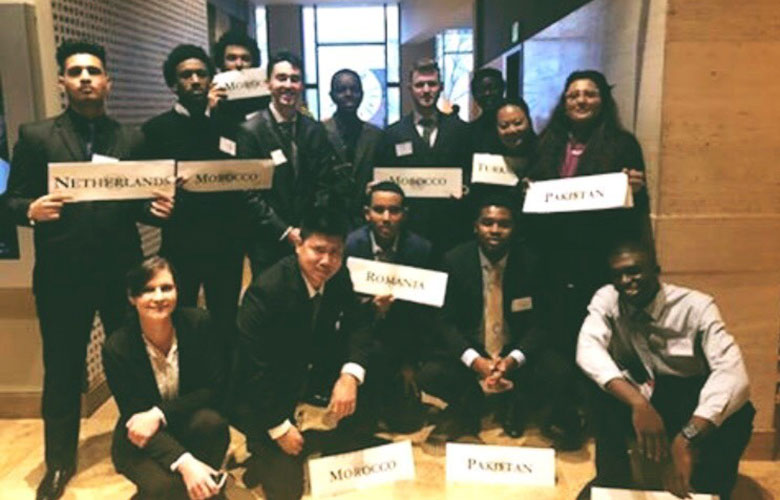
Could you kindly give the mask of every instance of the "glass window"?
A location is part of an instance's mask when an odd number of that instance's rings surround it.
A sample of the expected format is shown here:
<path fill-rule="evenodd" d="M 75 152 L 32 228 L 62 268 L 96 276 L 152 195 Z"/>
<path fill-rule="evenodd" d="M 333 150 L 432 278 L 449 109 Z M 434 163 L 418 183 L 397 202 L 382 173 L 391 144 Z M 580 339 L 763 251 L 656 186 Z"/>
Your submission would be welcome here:
<path fill-rule="evenodd" d="M 316 7 L 317 39 L 319 44 L 334 43 L 363 43 L 370 42 L 385 43 L 385 14 L 383 6 L 360 6 L 358 7 Z"/>
<path fill-rule="evenodd" d="M 312 115 L 316 120 L 320 120 L 320 116 L 318 102 L 319 102 L 316 88 L 310 88 L 305 90 L 305 94 L 306 108 L 310 111 Z"/>
<path fill-rule="evenodd" d="M 455 30 L 447 30 L 437 35 L 436 40 L 436 48 L 437 60 L 441 69 L 444 88 L 441 96 L 451 105 L 459 105 L 459 116 L 464 120 L 468 121 L 470 112 L 470 77 L 473 66 L 473 44 L 472 29 L 457 29 Z"/>
<path fill-rule="evenodd" d="M 317 45 L 316 36 L 315 11 L 315 7 L 303 7 L 302 17 L 303 27 L 304 57 L 305 84 L 317 84 L 317 64 L 316 49 Z"/>
<path fill-rule="evenodd" d="M 256 34 L 256 39 L 261 56 L 261 65 L 266 65 L 269 57 L 267 38 L 267 23 L 266 10 L 264 6 L 257 6 L 255 12 Z"/>

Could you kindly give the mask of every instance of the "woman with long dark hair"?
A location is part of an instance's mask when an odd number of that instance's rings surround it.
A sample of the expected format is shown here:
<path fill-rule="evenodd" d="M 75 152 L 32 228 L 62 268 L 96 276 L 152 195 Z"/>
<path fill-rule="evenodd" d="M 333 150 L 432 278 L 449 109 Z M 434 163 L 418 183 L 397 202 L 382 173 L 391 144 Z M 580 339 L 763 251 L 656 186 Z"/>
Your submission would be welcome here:
<path fill-rule="evenodd" d="M 177 308 L 177 290 L 173 269 L 165 259 L 154 256 L 130 271 L 127 278 L 128 297 L 134 309 L 123 327 L 109 337 L 103 349 L 103 362 L 107 380 L 119 408 L 120 417 L 115 429 L 112 447 L 112 458 L 117 470 L 137 485 L 140 497 L 144 499 L 206 499 L 220 496 L 223 475 L 217 473 L 229 444 L 228 424 L 216 410 L 225 379 L 223 338 L 213 326 L 207 310 L 192 308 Z"/>

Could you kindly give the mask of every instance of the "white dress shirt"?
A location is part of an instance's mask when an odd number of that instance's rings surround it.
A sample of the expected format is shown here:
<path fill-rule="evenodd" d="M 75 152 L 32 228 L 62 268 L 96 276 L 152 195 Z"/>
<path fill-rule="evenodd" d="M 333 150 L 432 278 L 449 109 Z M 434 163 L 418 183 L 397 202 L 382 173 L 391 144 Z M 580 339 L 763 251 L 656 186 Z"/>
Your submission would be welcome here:
<path fill-rule="evenodd" d="M 438 136 L 438 114 L 434 112 L 429 118 L 433 121 L 431 134 L 429 140 L 429 147 L 433 147 L 436 142 L 437 134 Z M 423 125 L 420 124 L 420 120 L 424 119 L 424 117 L 416 111 L 413 112 L 413 117 L 415 128 L 418 134 L 421 138 L 423 137 L 424 129 Z"/>
<path fill-rule="evenodd" d="M 727 331 L 712 297 L 694 290 L 663 283 L 653 301 L 640 311 L 619 299 L 618 291 L 611 285 L 604 286 L 596 292 L 588 308 L 589 312 L 579 334 L 576 359 L 583 371 L 603 388 L 613 379 L 622 378 L 632 382 L 631 377 L 622 369 L 638 358 L 650 378 L 667 375 L 680 377 L 707 376 L 694 415 L 711 421 L 718 426 L 729 416 L 741 408 L 749 400 L 749 382 L 739 347 Z"/>

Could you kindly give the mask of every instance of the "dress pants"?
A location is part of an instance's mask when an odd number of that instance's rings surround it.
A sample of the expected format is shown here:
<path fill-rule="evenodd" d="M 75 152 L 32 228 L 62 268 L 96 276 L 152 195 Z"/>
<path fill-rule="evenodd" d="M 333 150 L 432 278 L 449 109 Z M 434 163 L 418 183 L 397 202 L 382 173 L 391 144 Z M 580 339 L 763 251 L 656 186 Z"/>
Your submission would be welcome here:
<path fill-rule="evenodd" d="M 35 296 L 42 338 L 44 374 L 42 406 L 45 440 L 45 458 L 48 469 L 75 466 L 79 431 L 81 389 L 84 385 L 86 350 L 90 338 L 95 312 L 98 311 L 107 336 L 121 325 L 128 308 L 123 275 L 114 275 L 90 280 L 86 276 L 83 283 L 41 285 Z"/>
<path fill-rule="evenodd" d="M 164 467 L 157 461 L 148 456 L 144 450 L 137 447 L 128 440 L 126 428 L 122 427 L 115 430 L 112 447 L 112 457 L 117 471 L 124 475 L 137 486 L 140 498 L 146 500 L 188 500 L 188 496 L 185 485 L 179 473 Z M 186 423 L 177 428 L 167 428 L 157 431 L 170 433 L 197 459 L 209 465 L 216 470 L 220 468 L 229 444 L 230 439 L 227 421 L 214 410 L 204 408 L 196 411 Z"/>
<path fill-rule="evenodd" d="M 695 462 L 690 483 L 696 492 L 720 495 L 721 500 L 728 500 L 736 481 L 739 460 L 750 439 L 755 408 L 748 402 L 697 445 L 699 457 Z M 630 408 L 606 392 L 600 390 L 594 406 L 595 416 L 597 478 L 594 484 L 603 487 L 626 488 L 658 486 L 637 484 L 632 478 L 630 460 L 628 453 L 628 441 L 635 439 Z M 698 403 L 699 394 L 706 378 L 700 377 L 687 378 L 664 376 L 656 379 L 651 403 L 663 419 L 670 442 L 689 420 Z"/>

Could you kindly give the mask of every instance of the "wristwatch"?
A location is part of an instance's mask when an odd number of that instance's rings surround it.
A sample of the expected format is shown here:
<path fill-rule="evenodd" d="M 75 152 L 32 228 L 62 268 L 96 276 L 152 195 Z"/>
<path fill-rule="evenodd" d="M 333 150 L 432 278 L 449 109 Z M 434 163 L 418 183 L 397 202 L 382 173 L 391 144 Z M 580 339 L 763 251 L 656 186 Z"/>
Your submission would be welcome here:
<path fill-rule="evenodd" d="M 690 444 L 695 444 L 699 441 L 700 437 L 700 430 L 693 422 L 688 422 L 681 430 L 681 434 Z"/>

